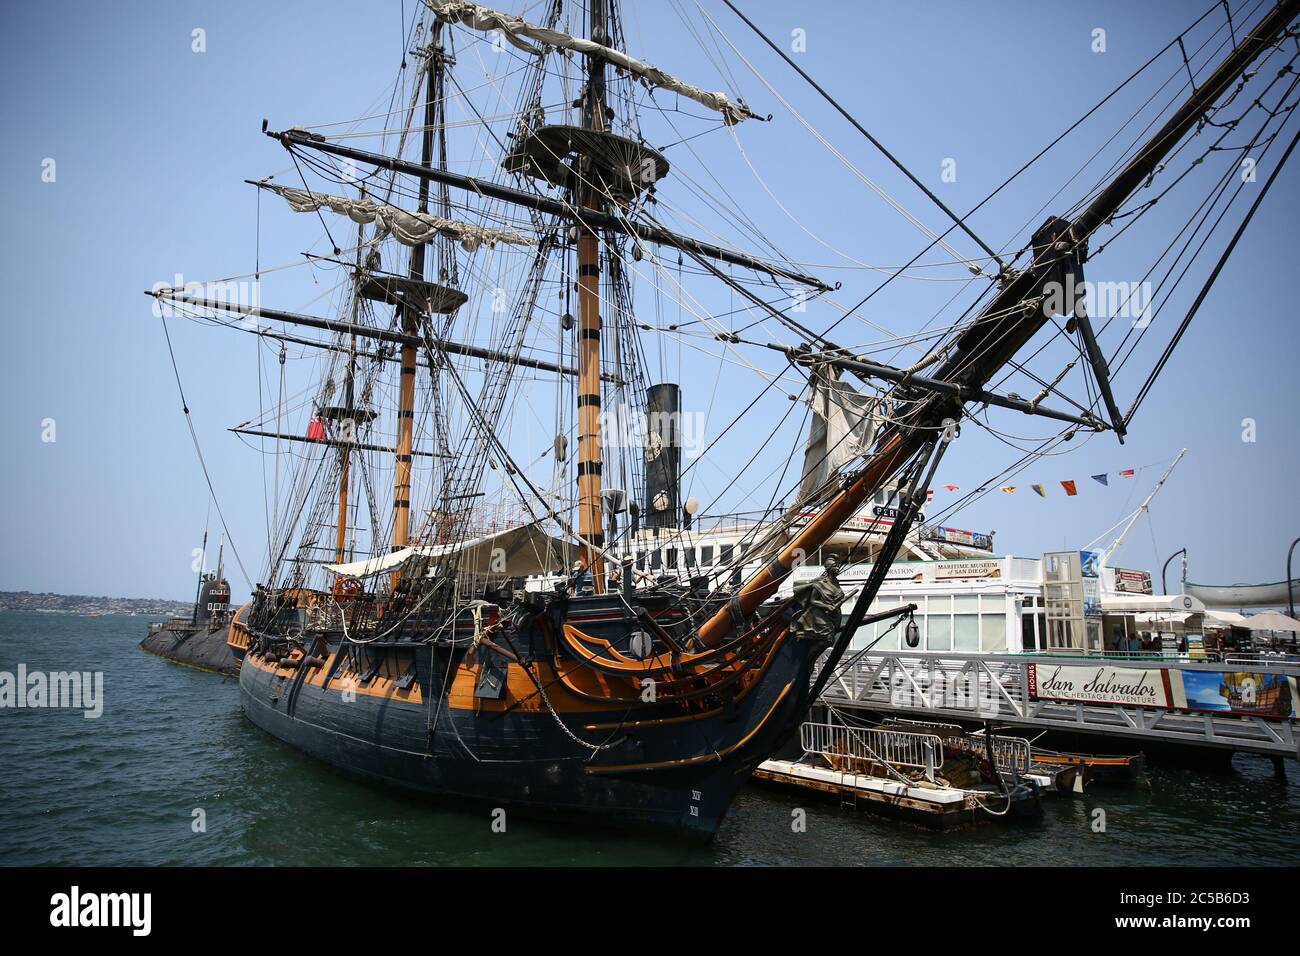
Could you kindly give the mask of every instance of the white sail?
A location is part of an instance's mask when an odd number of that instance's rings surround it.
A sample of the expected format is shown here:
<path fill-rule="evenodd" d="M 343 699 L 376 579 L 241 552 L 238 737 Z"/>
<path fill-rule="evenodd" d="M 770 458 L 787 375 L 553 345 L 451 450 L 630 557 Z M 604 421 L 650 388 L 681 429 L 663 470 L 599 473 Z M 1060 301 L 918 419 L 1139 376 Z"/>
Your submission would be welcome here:
<path fill-rule="evenodd" d="M 649 64 L 638 60 L 622 52 L 592 41 L 533 24 L 517 16 L 494 10 L 466 0 L 425 0 L 426 4 L 442 22 L 459 23 L 476 30 L 487 32 L 498 31 L 505 40 L 524 52 L 540 54 L 550 48 L 598 56 L 640 78 L 647 83 L 679 94 L 721 114 L 727 126 L 734 125 L 747 118 L 761 118 L 745 106 L 731 102 L 724 93 L 705 90 L 685 82 Z M 542 44 L 541 48 L 534 46 L 529 40 Z"/>
<path fill-rule="evenodd" d="M 440 235 L 459 242 L 464 249 L 472 252 L 482 245 L 493 246 L 498 242 L 519 245 L 536 245 L 536 238 L 508 229 L 479 226 L 448 219 L 428 213 L 412 212 L 366 199 L 354 199 L 292 188 L 269 183 L 258 183 L 261 187 L 276 193 L 286 200 L 291 209 L 297 212 L 314 212 L 323 208 L 361 224 L 381 223 L 380 240 L 390 233 L 403 245 L 414 246 L 429 242 Z"/>
<path fill-rule="evenodd" d="M 873 412 L 876 399 L 858 392 L 848 384 L 840 381 L 838 371 L 825 366 L 818 366 L 812 374 L 810 401 L 813 413 L 806 446 L 799 498 L 805 501 L 822 486 L 845 463 L 868 452 L 874 440 L 877 422 Z"/>

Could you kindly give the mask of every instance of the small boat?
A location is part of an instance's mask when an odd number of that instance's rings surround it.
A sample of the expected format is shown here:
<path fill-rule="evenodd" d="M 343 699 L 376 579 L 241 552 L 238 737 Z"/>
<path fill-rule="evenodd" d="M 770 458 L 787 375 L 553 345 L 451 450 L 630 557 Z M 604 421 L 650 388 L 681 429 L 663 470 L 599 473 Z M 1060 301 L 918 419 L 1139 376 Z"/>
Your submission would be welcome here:
<path fill-rule="evenodd" d="M 1137 786 L 1148 784 L 1145 755 L 1140 753 L 1133 755 L 1093 755 L 1034 750 L 1034 765 L 1050 768 L 1077 768 L 1082 775 L 1084 784 L 1095 782 L 1114 785 Z"/>

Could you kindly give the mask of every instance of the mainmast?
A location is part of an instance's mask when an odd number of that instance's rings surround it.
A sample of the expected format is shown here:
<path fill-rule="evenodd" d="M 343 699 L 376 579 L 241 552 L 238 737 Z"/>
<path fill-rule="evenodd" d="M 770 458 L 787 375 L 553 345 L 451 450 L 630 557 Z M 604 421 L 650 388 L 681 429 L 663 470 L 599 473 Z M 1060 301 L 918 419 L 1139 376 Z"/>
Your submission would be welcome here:
<path fill-rule="evenodd" d="M 601 501 L 602 481 L 602 451 L 600 430 L 601 392 L 600 238 L 594 227 L 582 221 L 578 226 L 578 284 L 579 316 L 577 421 L 578 427 L 578 520 L 580 536 L 595 547 L 582 546 L 583 563 L 590 569 L 596 593 L 604 593 L 604 574 L 599 549 L 604 543 Z M 607 130 L 605 77 L 605 60 L 596 54 L 587 54 L 587 78 L 582 117 L 582 126 L 601 134 Z M 595 164 L 585 157 L 580 162 L 576 185 L 578 204 L 584 209 L 600 213 L 605 212 Z M 590 7 L 590 36 L 595 43 L 606 44 L 607 0 L 592 0 Z"/>
<path fill-rule="evenodd" d="M 408 338 L 402 345 L 394 479 L 394 500 L 391 551 L 400 550 L 408 545 L 410 538 L 410 512 L 414 400 L 416 380 L 417 348 L 416 342 Z M 432 40 L 433 54 L 427 61 L 425 104 L 421 144 L 421 167 L 432 168 L 436 98 L 435 72 L 442 67 L 439 58 L 442 23 L 435 21 Z M 407 298 L 400 305 L 403 335 L 415 337 L 419 334 L 419 303 Z M 426 245 L 419 244 L 412 247 L 409 272 L 413 285 L 424 282 Z M 429 180 L 421 178 L 418 189 L 418 212 L 428 213 Z"/>

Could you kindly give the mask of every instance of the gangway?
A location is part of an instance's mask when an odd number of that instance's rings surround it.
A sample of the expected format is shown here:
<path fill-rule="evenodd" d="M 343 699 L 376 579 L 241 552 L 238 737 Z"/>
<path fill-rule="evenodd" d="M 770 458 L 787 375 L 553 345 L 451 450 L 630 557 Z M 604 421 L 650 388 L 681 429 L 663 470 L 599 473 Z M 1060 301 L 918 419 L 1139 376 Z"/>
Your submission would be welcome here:
<path fill-rule="evenodd" d="M 1246 669 L 1246 665 L 1164 659 L 1125 659 L 1075 658 L 1053 655 L 867 652 L 830 678 L 821 699 L 838 708 L 856 708 L 884 714 L 915 716 L 926 720 L 992 720 L 1000 725 L 1224 749 L 1296 759 L 1300 752 L 1294 717 L 1249 714 L 1137 703 L 1060 700 L 1031 692 L 1031 674 L 1041 675 L 1058 666 L 1145 673 L 1155 687 L 1167 689 L 1175 683 L 1216 680 L 1215 674 Z M 1255 659 L 1248 667 L 1250 675 L 1286 681 L 1293 714 L 1299 665 Z"/>

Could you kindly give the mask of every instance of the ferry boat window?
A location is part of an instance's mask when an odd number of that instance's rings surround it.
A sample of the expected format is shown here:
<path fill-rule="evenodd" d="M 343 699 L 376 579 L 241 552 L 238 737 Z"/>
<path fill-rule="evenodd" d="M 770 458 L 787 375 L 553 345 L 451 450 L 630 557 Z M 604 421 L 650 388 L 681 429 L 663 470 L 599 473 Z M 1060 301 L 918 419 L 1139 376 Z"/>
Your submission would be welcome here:
<path fill-rule="evenodd" d="M 1007 651 L 1006 628 L 1006 621 L 1005 614 L 981 614 L 980 619 L 980 643 L 982 652 L 1000 653 Z"/>
<path fill-rule="evenodd" d="M 925 649 L 932 651 L 952 651 L 952 623 L 949 615 L 944 614 L 937 616 L 932 615 L 926 617 Z"/>
<path fill-rule="evenodd" d="M 696 567 L 696 549 L 693 547 L 683 549 L 685 561 L 686 568 L 692 569 Z"/>
<path fill-rule="evenodd" d="M 979 633 L 979 616 L 975 614 L 955 614 L 954 619 L 953 631 L 954 635 L 954 650 L 962 652 L 973 653 L 979 651 L 980 638 Z"/>
<path fill-rule="evenodd" d="M 702 565 L 707 566 L 711 565 L 713 563 L 714 553 L 714 545 L 704 545 L 701 550 L 702 553 L 701 560 Z"/>
<path fill-rule="evenodd" d="M 666 549 L 666 567 L 671 570 L 676 570 L 678 566 L 678 552 L 676 548 L 670 548 L 672 547 Z"/>
<path fill-rule="evenodd" d="M 731 563 L 733 552 L 733 546 L 730 544 L 725 544 L 720 546 L 720 564 L 727 565 Z"/>
<path fill-rule="evenodd" d="M 659 570 L 662 565 L 662 558 L 660 550 L 657 549 L 650 552 L 650 566 L 651 570 Z"/>

